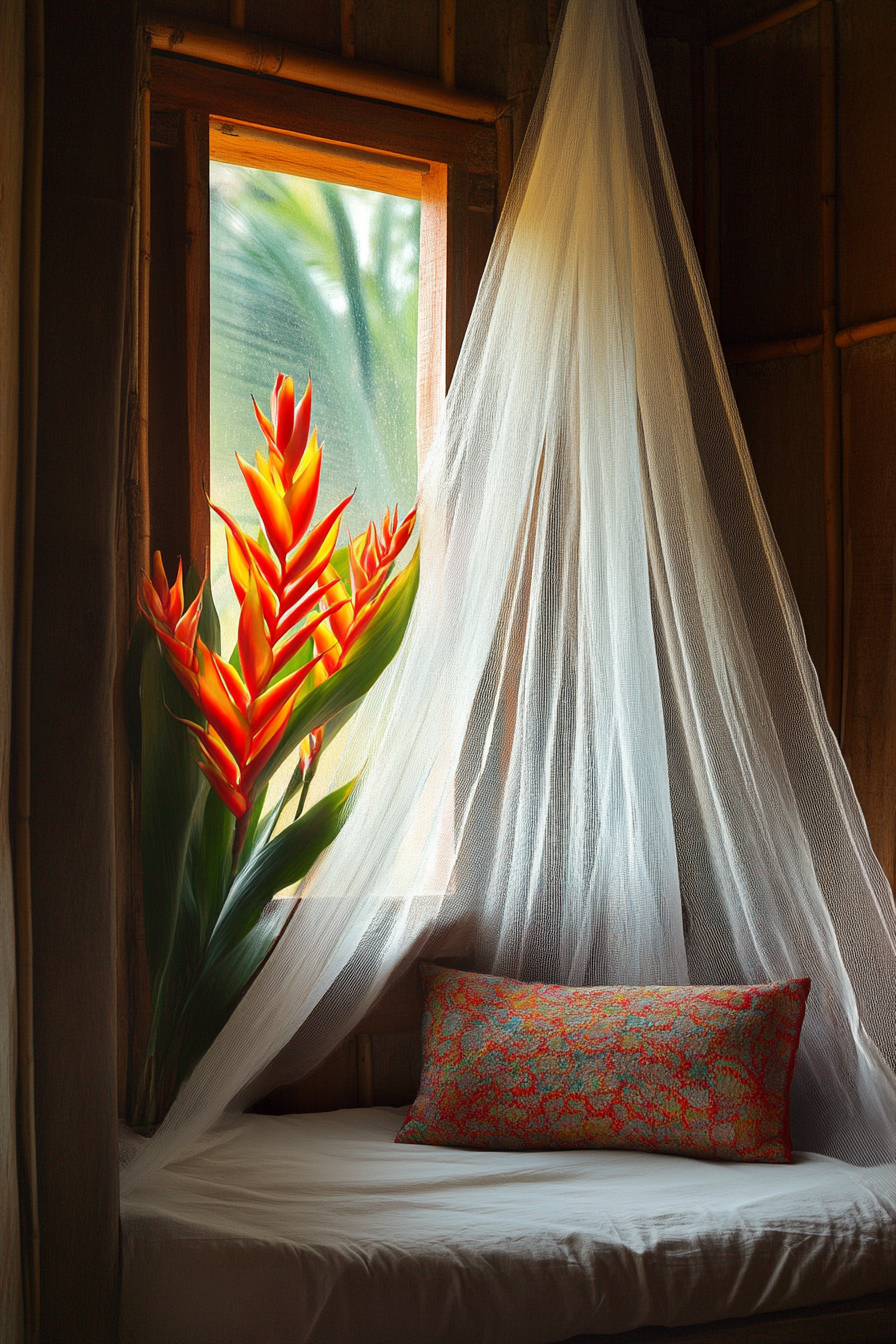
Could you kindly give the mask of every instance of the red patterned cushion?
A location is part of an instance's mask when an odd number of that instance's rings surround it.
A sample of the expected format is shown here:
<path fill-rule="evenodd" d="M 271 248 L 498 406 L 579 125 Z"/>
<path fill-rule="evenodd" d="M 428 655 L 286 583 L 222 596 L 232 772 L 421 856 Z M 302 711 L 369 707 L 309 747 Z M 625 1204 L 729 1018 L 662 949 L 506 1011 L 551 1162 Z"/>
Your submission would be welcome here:
<path fill-rule="evenodd" d="M 624 1148 L 694 1156 L 777 1163 L 790 1161 L 789 1090 L 810 980 L 750 986 L 566 988 L 425 965 L 424 1066 L 420 1091 L 395 1141 L 486 1149 Z"/>

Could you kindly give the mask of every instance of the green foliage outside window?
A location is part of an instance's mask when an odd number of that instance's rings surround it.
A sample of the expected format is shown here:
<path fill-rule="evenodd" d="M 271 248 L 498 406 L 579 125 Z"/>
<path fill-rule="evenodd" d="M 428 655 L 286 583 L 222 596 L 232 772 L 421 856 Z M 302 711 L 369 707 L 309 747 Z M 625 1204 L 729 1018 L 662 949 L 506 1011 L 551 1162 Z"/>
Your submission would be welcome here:
<path fill-rule="evenodd" d="M 345 520 L 354 534 L 388 501 L 404 516 L 416 496 L 416 359 L 420 202 L 282 174 L 211 162 L 211 495 L 247 527 L 251 522 L 233 453 L 251 456 L 258 433 L 250 412 L 250 396 L 284 369 L 314 378 L 314 417 L 325 437 L 327 469 L 319 501 L 324 511 L 356 489 Z M 212 530 L 212 570 L 220 592 L 226 568 L 223 528 Z M 221 612 L 227 646 L 228 611 Z"/>

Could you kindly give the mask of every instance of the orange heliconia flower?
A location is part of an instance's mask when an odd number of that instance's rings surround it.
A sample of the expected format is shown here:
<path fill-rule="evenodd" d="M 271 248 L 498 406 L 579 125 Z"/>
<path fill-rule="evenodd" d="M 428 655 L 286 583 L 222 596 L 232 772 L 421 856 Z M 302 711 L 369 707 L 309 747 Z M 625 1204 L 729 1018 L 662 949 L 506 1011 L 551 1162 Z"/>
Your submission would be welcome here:
<path fill-rule="evenodd" d="M 144 575 L 140 606 L 165 646 L 169 663 L 205 716 L 207 728 L 186 722 L 201 751 L 200 767 L 227 806 L 239 820 L 249 811 L 257 778 L 279 744 L 304 680 L 320 660 L 320 653 L 292 671 L 287 667 L 329 615 L 330 609 L 311 614 L 334 584 L 319 582 L 333 555 L 347 498 L 313 528 L 322 460 L 316 432 L 310 435 L 311 383 L 296 407 L 292 379 L 279 375 L 273 392 L 271 421 L 254 407 L 266 439 L 267 453 L 257 452 L 255 467 L 238 457 L 239 464 L 261 518 L 270 549 L 247 534 L 224 510 L 212 505 L 227 526 L 228 568 L 240 606 L 238 633 L 239 670 L 217 655 L 197 636 L 202 594 L 183 612 L 182 570 L 169 590 L 160 555 L 154 557 L 152 579 Z"/>
<path fill-rule="evenodd" d="M 392 564 L 411 536 L 417 511 L 413 508 L 399 526 L 397 505 L 393 517 L 386 511 L 381 538 L 373 521 L 364 534 L 349 542 L 351 597 L 347 592 L 335 568 L 330 564 L 323 572 L 319 603 L 326 617 L 312 634 L 320 660 L 314 671 L 315 683 L 320 684 L 341 666 L 351 647 L 369 626 L 384 602 L 392 585 L 387 580 Z M 300 766 L 305 779 L 322 744 L 322 730 L 316 730 L 300 744 Z"/>
<path fill-rule="evenodd" d="M 233 852 L 239 853 L 259 776 L 279 745 L 306 677 L 312 672 L 318 685 L 333 673 L 374 617 L 388 594 L 388 570 L 412 533 L 415 510 L 399 526 L 397 513 L 385 516 L 381 537 L 372 522 L 364 535 L 350 542 L 351 596 L 331 563 L 348 497 L 312 526 L 319 488 L 322 454 L 315 431 L 310 431 L 311 382 L 297 404 L 292 379 L 279 374 L 272 394 L 270 420 L 252 400 L 267 449 L 256 453 L 254 466 L 238 455 L 238 464 L 259 514 L 268 546 L 250 536 L 223 508 L 211 505 L 227 527 L 228 569 L 240 607 L 238 630 L 238 669 L 209 649 L 198 635 L 202 591 L 185 612 L 181 568 L 169 589 L 160 554 L 154 556 L 152 578 L 143 575 L 139 605 L 165 647 L 170 665 L 206 718 L 207 728 L 184 720 L 201 750 L 200 768 L 238 822 Z M 305 778 L 322 746 L 323 728 L 317 728 L 300 743 L 300 767 Z M 311 639 L 316 655 L 292 671 L 288 667 Z"/>
<path fill-rule="evenodd" d="M 350 540 L 349 551 L 351 594 L 350 598 L 332 564 L 323 573 L 322 607 L 327 610 L 328 622 L 319 630 L 316 642 L 324 657 L 324 664 L 330 673 L 340 666 L 351 647 L 369 625 L 385 600 L 391 585 L 386 583 L 392 564 L 406 544 L 412 532 L 417 511 L 413 508 L 399 526 L 397 506 L 393 517 L 386 511 L 381 538 L 374 523 L 370 523 L 365 534 Z M 336 637 L 329 650 L 324 647 L 328 633 Z"/>
<path fill-rule="evenodd" d="M 323 728 L 315 729 L 301 741 L 299 751 L 299 766 L 302 780 L 305 781 L 322 745 L 323 739 Z M 317 672 L 320 664 L 315 670 L 315 680 L 317 680 Z"/>
<path fill-rule="evenodd" d="M 161 556 L 157 551 L 153 559 L 152 578 L 144 573 L 138 592 L 138 605 L 144 616 L 155 629 L 169 656 L 169 664 L 195 700 L 198 664 L 194 649 L 201 610 L 202 584 L 196 598 L 185 611 L 181 561 L 175 582 L 169 589 Z"/>

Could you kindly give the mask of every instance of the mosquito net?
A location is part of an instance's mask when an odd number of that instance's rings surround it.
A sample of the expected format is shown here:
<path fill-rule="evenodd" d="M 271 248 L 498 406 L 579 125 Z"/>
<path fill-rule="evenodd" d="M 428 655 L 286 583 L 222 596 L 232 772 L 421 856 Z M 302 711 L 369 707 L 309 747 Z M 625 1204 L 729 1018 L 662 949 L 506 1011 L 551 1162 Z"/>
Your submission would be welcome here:
<path fill-rule="evenodd" d="M 331 755 L 324 789 L 366 767 L 350 821 L 305 881 L 302 901 L 272 955 L 153 1138 L 122 1175 L 126 1188 L 189 1150 L 232 1109 L 313 1068 L 356 1023 L 393 975 L 419 954 L 474 950 L 477 968 L 565 984 L 752 983 L 808 975 L 813 983 L 793 1087 L 794 1145 L 866 1164 L 894 1156 L 896 928 L 893 903 L 827 718 L 790 585 L 757 487 L 664 138 L 635 0 L 570 0 L 477 301 L 438 435 L 421 469 L 421 586 L 404 647 Z"/>

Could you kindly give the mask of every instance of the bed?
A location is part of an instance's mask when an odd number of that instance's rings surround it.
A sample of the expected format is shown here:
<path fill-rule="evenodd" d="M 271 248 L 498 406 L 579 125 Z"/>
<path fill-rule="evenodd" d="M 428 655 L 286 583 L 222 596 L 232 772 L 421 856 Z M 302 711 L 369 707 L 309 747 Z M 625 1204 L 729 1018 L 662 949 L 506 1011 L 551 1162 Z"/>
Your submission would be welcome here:
<path fill-rule="evenodd" d="M 537 1344 L 637 1330 L 633 1339 L 702 1339 L 699 1322 L 729 1320 L 715 1339 L 871 1340 L 891 1338 L 896 1280 L 896 1183 L 893 1168 L 857 1169 L 815 1154 L 798 1154 L 792 1166 L 747 1165 L 620 1151 L 492 1153 L 393 1144 L 405 1109 L 376 1106 L 305 1115 L 242 1115 L 207 1140 L 205 1148 L 146 1182 L 122 1207 L 122 1344 L 506 1344 Z M 731 1318 L 779 1312 L 759 1318 L 766 1331 L 743 1333 Z M 788 1333 L 788 1322 L 803 1319 L 804 1333 Z"/>

